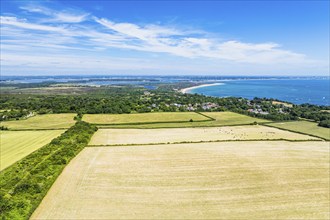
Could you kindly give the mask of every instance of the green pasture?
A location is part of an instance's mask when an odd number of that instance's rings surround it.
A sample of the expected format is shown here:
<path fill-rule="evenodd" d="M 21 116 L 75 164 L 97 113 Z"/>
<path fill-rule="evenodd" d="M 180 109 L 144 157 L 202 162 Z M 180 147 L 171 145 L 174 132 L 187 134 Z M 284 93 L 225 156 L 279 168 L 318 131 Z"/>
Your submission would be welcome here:
<path fill-rule="evenodd" d="M 201 127 L 214 127 L 221 126 L 242 125 L 253 124 L 254 122 L 261 123 L 265 123 L 270 121 L 261 119 L 248 116 L 236 113 L 230 112 L 204 112 L 200 113 L 206 116 L 205 118 L 210 120 L 208 121 L 198 121 L 194 120 L 193 122 L 182 122 L 178 123 L 174 122 L 161 122 L 149 124 L 147 123 L 134 124 L 126 125 L 128 124 L 106 125 L 100 125 L 99 128 L 142 128 L 140 129 L 147 128 L 178 128 Z M 147 113 L 143 115 L 147 116 L 156 113 Z M 176 113 L 166 113 L 169 114 L 178 114 Z M 164 113 L 157 113 L 160 114 L 166 114 Z M 93 116 L 97 118 L 97 115 Z M 198 113 L 191 113 L 194 114 Z"/>
<path fill-rule="evenodd" d="M 94 124 L 108 124 L 112 125 L 123 124 L 134 124 L 155 123 L 164 123 L 175 122 L 173 123 L 182 122 L 188 122 L 192 119 L 194 121 L 206 121 L 210 119 L 202 115 L 198 114 L 194 112 L 155 112 L 151 113 L 145 113 L 123 114 L 85 114 L 83 117 L 83 121 Z"/>
<path fill-rule="evenodd" d="M 74 120 L 74 116 L 77 114 L 70 113 L 67 113 L 63 114 L 52 114 L 38 115 L 25 119 L 20 120 L 10 121 L 1 122 L 1 125 L 6 127 L 11 130 L 27 130 L 48 129 L 62 129 L 68 128 L 74 125 L 75 121 Z"/>
<path fill-rule="evenodd" d="M 0 157 L 1 159 L 0 166 L 0 170 L 2 170 L 36 150 L 48 143 L 53 139 L 58 136 L 64 132 L 64 130 L 42 130 L 40 131 L 0 131 L 0 138 L 1 148 L 0 146 L 1 153 Z"/>
<path fill-rule="evenodd" d="M 303 133 L 315 136 L 320 137 L 327 140 L 330 140 L 330 129 L 318 126 L 317 123 L 313 122 L 305 121 L 294 121 L 290 122 L 286 122 L 270 123 L 266 125 L 270 126 L 291 131 Z"/>

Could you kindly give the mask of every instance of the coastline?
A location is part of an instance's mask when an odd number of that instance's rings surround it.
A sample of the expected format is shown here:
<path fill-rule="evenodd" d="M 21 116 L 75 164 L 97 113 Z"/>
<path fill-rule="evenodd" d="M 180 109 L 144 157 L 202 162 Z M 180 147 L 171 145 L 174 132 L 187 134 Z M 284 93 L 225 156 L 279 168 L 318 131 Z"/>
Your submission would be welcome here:
<path fill-rule="evenodd" d="M 220 85 L 224 85 L 224 83 L 214 83 L 210 84 L 204 84 L 196 86 L 185 88 L 180 90 L 180 92 L 186 94 L 184 93 L 189 93 L 190 91 L 194 89 L 206 87 L 211 86 Z"/>

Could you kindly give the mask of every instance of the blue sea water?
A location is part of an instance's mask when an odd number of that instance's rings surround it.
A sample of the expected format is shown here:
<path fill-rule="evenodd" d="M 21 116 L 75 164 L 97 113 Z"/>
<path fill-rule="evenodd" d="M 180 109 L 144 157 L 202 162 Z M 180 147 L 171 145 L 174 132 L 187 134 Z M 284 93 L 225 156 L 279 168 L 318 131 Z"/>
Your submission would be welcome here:
<path fill-rule="evenodd" d="M 329 79 L 273 79 L 275 80 L 268 79 L 266 80 L 242 80 L 222 81 L 223 84 L 197 88 L 187 91 L 190 93 L 197 93 L 210 96 L 223 97 L 241 97 L 251 99 L 255 97 L 266 98 L 272 98 L 297 104 L 309 103 L 319 105 L 330 105 L 330 83 Z"/>

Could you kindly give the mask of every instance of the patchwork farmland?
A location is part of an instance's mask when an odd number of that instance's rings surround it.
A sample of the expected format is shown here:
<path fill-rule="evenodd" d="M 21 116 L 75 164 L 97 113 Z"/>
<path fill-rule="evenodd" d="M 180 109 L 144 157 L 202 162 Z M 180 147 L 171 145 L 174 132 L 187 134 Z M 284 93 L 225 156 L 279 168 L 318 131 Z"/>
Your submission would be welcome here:
<path fill-rule="evenodd" d="M 134 123 L 123 115 L 101 115 L 101 117 L 98 115 L 85 115 L 82 120 L 92 123 L 99 124 L 99 127 L 104 128 L 174 128 L 197 127 L 217 127 L 221 126 L 244 125 L 250 125 L 256 123 L 267 123 L 271 121 L 252 117 L 236 113 L 230 112 L 204 112 L 200 115 L 198 117 L 199 120 L 194 119 L 197 113 L 190 112 L 189 115 L 194 117 L 188 117 L 187 113 L 185 114 L 179 113 L 175 113 L 176 118 L 177 122 L 170 121 L 166 121 L 166 118 L 170 116 L 167 114 L 174 114 L 172 113 L 168 113 L 136 114 L 132 117 L 136 117 L 140 115 L 144 115 L 145 119 L 139 118 L 135 119 Z M 117 119 L 115 125 L 113 122 L 114 118 Z M 204 116 L 206 118 L 200 118 L 200 116 Z M 193 119 L 192 123 L 189 119 Z M 174 116 L 171 116 L 172 121 Z M 151 114 L 157 114 L 154 116 Z M 136 121 L 140 121 L 137 124 Z"/>
<path fill-rule="evenodd" d="M 157 113 L 138 114 L 105 114 L 85 115 L 81 119 L 97 125 L 100 129 L 95 132 L 95 127 L 83 122 L 77 123 L 90 129 L 88 135 L 79 130 L 72 130 L 73 137 L 62 134 L 63 141 L 56 141 L 43 151 L 35 151 L 64 132 L 63 128 L 69 127 L 75 123 L 73 114 L 60 114 L 40 115 L 24 120 L 5 122 L 10 130 L 1 132 L 1 165 L 2 173 L 12 170 L 19 172 L 23 182 L 27 174 L 35 181 L 45 181 L 50 189 L 47 194 L 38 194 L 39 201 L 45 195 L 41 203 L 30 200 L 33 204 L 28 217 L 32 214 L 31 219 L 201 219 L 212 219 L 216 218 L 231 219 L 245 218 L 252 219 L 326 219 L 330 218 L 329 201 L 329 142 L 324 141 L 324 129 L 315 129 L 308 132 L 292 129 L 269 127 L 278 123 L 230 112 L 186 113 Z M 15 162 L 30 154 L 43 156 L 41 163 L 33 157 L 35 167 L 29 167 L 27 162 L 23 162 L 25 169 L 21 170 L 21 164 Z M 16 188 L 9 182 L 6 186 L 11 193 Z M 48 162 L 52 172 L 48 173 Z M 24 193 L 18 198 L 26 198 Z M 53 186 L 50 185 L 59 175 Z M 53 156 L 48 159 L 48 152 Z M 34 172 L 42 172 L 35 176 Z M 31 194 L 29 200 L 35 195 Z M 8 181 L 13 181 L 7 176 Z"/>

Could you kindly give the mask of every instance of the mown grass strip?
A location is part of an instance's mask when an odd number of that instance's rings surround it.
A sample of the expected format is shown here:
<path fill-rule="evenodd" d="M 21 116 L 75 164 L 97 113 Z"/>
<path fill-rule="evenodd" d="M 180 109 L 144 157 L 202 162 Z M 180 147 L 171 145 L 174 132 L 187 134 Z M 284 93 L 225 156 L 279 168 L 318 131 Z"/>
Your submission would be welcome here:
<path fill-rule="evenodd" d="M 0 189 L 0 207 L 1 219 L 28 219 L 40 203 L 56 179 L 60 174 L 66 165 L 73 158 L 87 145 L 91 137 L 97 129 L 96 127 L 85 122 L 77 122 L 74 126 L 69 129 L 59 137 L 54 139 L 50 144 L 48 144 L 7 168 L 0 173 Z"/>
<path fill-rule="evenodd" d="M 68 128 L 57 128 L 47 129 L 49 128 L 43 129 L 43 128 L 41 129 L 8 129 L 8 131 L 44 131 L 59 130 L 65 130 Z"/>

